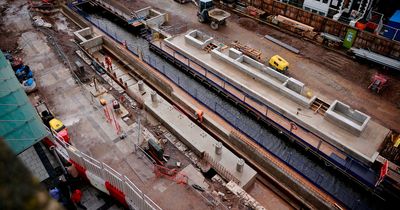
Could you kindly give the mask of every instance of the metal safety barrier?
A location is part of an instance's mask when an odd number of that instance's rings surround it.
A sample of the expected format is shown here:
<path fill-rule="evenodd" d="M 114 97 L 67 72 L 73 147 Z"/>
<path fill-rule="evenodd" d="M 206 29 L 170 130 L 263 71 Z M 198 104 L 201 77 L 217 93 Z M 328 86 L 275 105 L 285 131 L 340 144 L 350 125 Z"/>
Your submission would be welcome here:
<path fill-rule="evenodd" d="M 69 145 L 66 149 L 70 159 L 74 162 L 79 164 L 83 167 L 89 172 L 104 180 L 109 182 L 113 186 L 119 190 L 124 193 L 126 202 L 134 209 L 153 210 L 161 210 L 161 208 L 147 196 L 127 177 L 121 174 L 106 164 L 99 161 L 81 152 L 73 146 Z"/>

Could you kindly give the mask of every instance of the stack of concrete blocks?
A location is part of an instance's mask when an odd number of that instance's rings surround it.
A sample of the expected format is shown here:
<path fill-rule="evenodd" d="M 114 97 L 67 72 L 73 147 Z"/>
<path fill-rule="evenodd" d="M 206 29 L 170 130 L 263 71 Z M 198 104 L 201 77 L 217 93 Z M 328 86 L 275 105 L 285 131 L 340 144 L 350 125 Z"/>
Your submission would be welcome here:
<path fill-rule="evenodd" d="M 93 37 L 92 38 L 93 33 L 92 29 L 89 27 L 82 29 L 75 32 L 74 33 L 74 37 L 75 39 L 79 44 L 81 46 L 88 52 L 91 54 L 102 49 L 103 41 L 103 39 L 101 35 L 97 35 Z"/>
<path fill-rule="evenodd" d="M 353 134 L 357 136 L 361 136 L 360 135 L 367 125 L 371 117 L 357 110 L 353 110 L 347 105 L 337 100 L 335 100 L 330 106 L 328 110 L 326 111 L 325 115 L 325 119 L 326 119 L 335 124 L 347 130 Z"/>
<path fill-rule="evenodd" d="M 197 30 L 194 30 L 185 35 L 185 41 L 195 47 L 199 49 L 203 49 L 208 45 L 213 42 L 213 38 Z"/>
<path fill-rule="evenodd" d="M 231 48 L 229 50 L 228 55 L 222 52 L 221 52 L 220 48 L 217 48 L 211 51 L 212 57 L 219 59 L 229 64 L 250 76 L 254 79 L 259 81 L 271 88 L 278 91 L 284 95 L 302 106 L 309 108 L 315 99 L 315 96 L 310 99 L 303 95 L 304 85 L 303 83 L 293 78 L 290 78 L 276 71 L 253 59 L 247 56 L 235 49 Z M 266 74 L 261 74 L 256 71 L 252 70 L 250 67 L 257 69 Z"/>

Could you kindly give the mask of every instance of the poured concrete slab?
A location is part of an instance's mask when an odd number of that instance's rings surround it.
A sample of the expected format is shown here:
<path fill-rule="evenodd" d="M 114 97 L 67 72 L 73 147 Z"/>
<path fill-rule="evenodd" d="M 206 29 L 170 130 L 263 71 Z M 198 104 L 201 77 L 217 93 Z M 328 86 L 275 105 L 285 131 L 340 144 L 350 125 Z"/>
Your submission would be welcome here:
<path fill-rule="evenodd" d="M 222 145 L 222 154 L 219 155 L 214 152 L 217 141 L 189 119 L 173 106 L 159 96 L 157 98 L 157 102 L 153 102 L 151 98 L 151 89 L 144 85 L 146 93 L 142 95 L 146 109 L 162 122 L 167 128 L 177 136 L 195 153 L 199 156 L 206 151 L 210 155 L 212 159 L 222 166 L 240 182 L 240 186 L 245 188 L 249 186 L 254 182 L 257 172 L 245 163 L 242 172 L 238 172 L 236 169 L 236 164 L 239 158 L 229 150 Z M 133 92 L 138 93 L 138 86 L 133 86 L 128 89 Z"/>
<path fill-rule="evenodd" d="M 200 72 L 204 72 L 204 68 L 223 78 L 230 83 L 243 92 L 245 92 L 254 98 L 273 109 L 297 124 L 305 128 L 325 141 L 333 145 L 339 149 L 363 162 L 368 163 L 374 162 L 379 153 L 378 150 L 390 130 L 372 120 L 368 122 L 363 132 L 358 136 L 327 120 L 321 115 L 315 114 L 313 110 L 305 108 L 272 86 L 251 76 L 239 69 L 192 45 L 186 42 L 184 35 L 178 35 L 167 40 L 154 42 L 157 46 L 162 46 L 163 50 L 173 55 L 173 50 L 176 50 L 198 64 L 196 66 L 191 61 L 190 66 Z M 254 75 L 263 75 L 268 77 L 273 82 L 281 83 L 281 80 L 255 68 L 250 68 Z M 301 138 L 312 145 L 317 146 L 312 142 L 313 138 L 309 139 Z M 244 95 L 236 91 L 235 95 L 239 98 L 243 99 Z M 223 86 L 223 81 L 216 79 L 216 84 Z M 273 118 L 281 118 L 278 116 L 270 116 L 271 112 L 269 112 L 268 117 Z M 325 153 L 330 156 L 333 151 L 329 151 Z M 321 152 L 324 149 L 320 148 Z"/>

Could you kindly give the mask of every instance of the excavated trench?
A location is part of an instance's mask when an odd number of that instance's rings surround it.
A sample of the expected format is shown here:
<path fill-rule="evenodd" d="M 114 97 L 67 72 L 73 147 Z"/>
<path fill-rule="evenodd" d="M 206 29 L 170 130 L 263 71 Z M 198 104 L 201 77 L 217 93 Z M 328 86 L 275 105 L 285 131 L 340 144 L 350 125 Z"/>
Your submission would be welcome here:
<path fill-rule="evenodd" d="M 82 5 L 82 11 L 81 15 L 116 40 L 127 43 L 130 48 L 139 49 L 143 54 L 143 58 L 152 65 L 162 72 L 179 86 L 192 95 L 196 96 L 196 99 L 212 109 L 230 123 L 246 134 L 283 161 L 302 174 L 308 179 L 328 193 L 348 208 L 353 209 L 390 209 L 390 201 L 385 201 L 369 192 L 339 172 L 330 167 L 326 166 L 319 158 L 307 152 L 302 148 L 263 123 L 255 120 L 255 118 L 236 105 L 221 96 L 210 88 L 208 88 L 188 74 L 181 71 L 156 54 L 149 50 L 149 45 L 148 41 L 138 36 L 134 35 L 134 30 L 129 29 L 129 26 L 118 18 L 107 12 L 99 7 L 94 8 L 88 5 Z"/>

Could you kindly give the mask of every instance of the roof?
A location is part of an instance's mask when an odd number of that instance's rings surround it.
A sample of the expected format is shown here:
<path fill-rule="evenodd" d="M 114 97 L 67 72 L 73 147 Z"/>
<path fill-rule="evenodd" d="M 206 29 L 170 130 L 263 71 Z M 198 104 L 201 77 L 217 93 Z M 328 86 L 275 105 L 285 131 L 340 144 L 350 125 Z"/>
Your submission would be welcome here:
<path fill-rule="evenodd" d="M 389 21 L 393 22 L 400 23 L 400 10 L 397 10 L 392 16 Z"/>
<path fill-rule="evenodd" d="M 45 137 L 49 134 L 34 108 L 31 104 L 27 96 L 19 82 L 15 76 L 14 72 L 9 63 L 5 58 L 3 53 L 0 50 L 0 137 L 3 137 L 14 153 L 19 154 L 31 146 Z"/>

